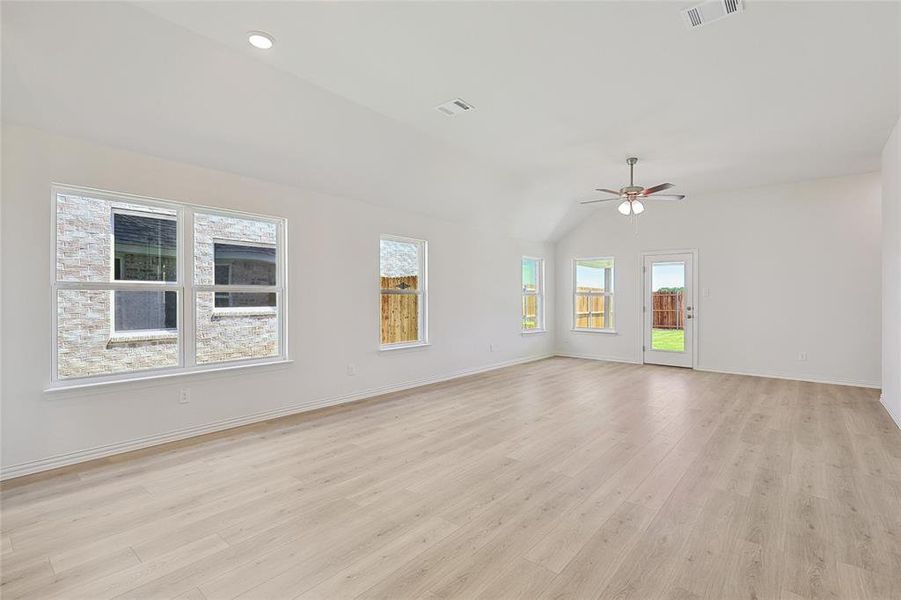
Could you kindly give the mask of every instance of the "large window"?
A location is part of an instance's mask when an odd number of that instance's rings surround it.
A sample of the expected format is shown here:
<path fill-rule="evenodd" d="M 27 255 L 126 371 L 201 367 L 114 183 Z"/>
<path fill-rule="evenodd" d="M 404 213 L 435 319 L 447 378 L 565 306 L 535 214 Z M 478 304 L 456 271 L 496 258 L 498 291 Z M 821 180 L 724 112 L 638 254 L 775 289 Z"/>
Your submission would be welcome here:
<path fill-rule="evenodd" d="M 573 326 L 575 330 L 594 331 L 614 331 L 614 259 L 610 257 L 601 258 L 586 258 L 574 260 L 574 311 Z"/>
<path fill-rule="evenodd" d="M 397 348 L 427 344 L 427 241 L 384 235 L 380 238 L 380 340 L 382 349 Z"/>
<path fill-rule="evenodd" d="M 534 332 L 543 331 L 545 327 L 544 320 L 544 260 L 539 258 L 523 257 L 522 262 L 522 320 L 521 327 L 523 332 Z"/>
<path fill-rule="evenodd" d="M 52 381 L 59 386 L 134 378 L 139 375 L 201 370 L 221 364 L 253 364 L 286 359 L 283 306 L 285 301 L 284 220 L 202 208 L 184 204 L 56 186 L 53 192 L 55 251 L 52 286 L 54 344 Z"/>

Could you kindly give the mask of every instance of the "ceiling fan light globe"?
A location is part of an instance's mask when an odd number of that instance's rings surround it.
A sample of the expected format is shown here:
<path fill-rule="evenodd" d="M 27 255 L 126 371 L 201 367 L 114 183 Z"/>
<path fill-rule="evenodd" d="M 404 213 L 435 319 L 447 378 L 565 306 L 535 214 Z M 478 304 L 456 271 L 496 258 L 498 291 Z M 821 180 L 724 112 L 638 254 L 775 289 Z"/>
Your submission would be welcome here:
<path fill-rule="evenodd" d="M 632 202 L 632 207 L 633 213 L 637 215 L 642 213 L 645 209 L 645 208 L 642 202 L 638 200 L 636 200 Z"/>
<path fill-rule="evenodd" d="M 630 215 L 632 210 L 630 202 L 627 200 L 625 200 L 618 206 L 618 210 L 621 214 L 626 216 Z"/>

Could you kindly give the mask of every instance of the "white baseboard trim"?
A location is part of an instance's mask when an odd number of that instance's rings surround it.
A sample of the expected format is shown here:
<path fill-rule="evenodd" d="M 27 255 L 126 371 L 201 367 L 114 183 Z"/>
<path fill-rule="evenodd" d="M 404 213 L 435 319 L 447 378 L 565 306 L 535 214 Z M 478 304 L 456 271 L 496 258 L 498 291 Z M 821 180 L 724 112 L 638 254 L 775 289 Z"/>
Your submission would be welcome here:
<path fill-rule="evenodd" d="M 760 372 L 740 371 L 709 368 L 707 367 L 696 367 L 695 370 L 708 372 L 759 377 L 815 383 L 869 388 L 874 389 L 881 389 L 881 384 L 867 381 L 857 380 L 815 378 L 803 376 L 798 376 Z"/>
<path fill-rule="evenodd" d="M 769 373 L 717 369 L 698 366 L 693 370 L 717 373 L 789 380 L 836 385 L 881 389 L 881 384 L 867 381 L 857 380 L 831 379 L 824 379 Z M 572 353 L 556 352 L 556 356 L 573 358 L 634 364 L 643 364 L 641 360 L 626 359 L 619 357 L 614 357 Z"/>
<path fill-rule="evenodd" d="M 595 355 L 575 353 L 556 352 L 555 356 L 570 358 L 576 358 L 590 360 L 621 363 L 632 364 L 643 364 L 639 360 L 620 358 L 622 357 L 615 357 Z"/>
<path fill-rule="evenodd" d="M 0 470 L 0 480 L 5 480 L 150 447 L 259 422 L 317 409 L 329 407 L 464 377 L 512 366 L 550 358 L 554 354 L 545 354 L 496 363 L 482 367 L 461 370 L 447 374 L 368 389 L 350 394 L 297 403 L 280 408 L 162 433 L 53 456 L 6 467 Z"/>
<path fill-rule="evenodd" d="M 901 431 L 901 414 L 895 414 L 892 410 L 887 402 L 884 393 L 880 395 L 880 402 L 886 411 L 899 429 Z"/>

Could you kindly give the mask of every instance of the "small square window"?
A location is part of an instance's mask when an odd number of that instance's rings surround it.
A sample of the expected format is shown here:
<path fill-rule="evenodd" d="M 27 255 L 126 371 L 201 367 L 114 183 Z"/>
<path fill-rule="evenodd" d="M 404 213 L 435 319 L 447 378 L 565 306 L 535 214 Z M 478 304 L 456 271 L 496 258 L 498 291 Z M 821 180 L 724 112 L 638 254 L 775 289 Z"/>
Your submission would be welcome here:
<path fill-rule="evenodd" d="M 214 285 L 276 285 L 276 248 L 272 246 L 219 242 L 214 242 Z M 276 305 L 275 294 L 222 292 L 215 292 L 215 308 L 237 307 L 272 307 Z"/>

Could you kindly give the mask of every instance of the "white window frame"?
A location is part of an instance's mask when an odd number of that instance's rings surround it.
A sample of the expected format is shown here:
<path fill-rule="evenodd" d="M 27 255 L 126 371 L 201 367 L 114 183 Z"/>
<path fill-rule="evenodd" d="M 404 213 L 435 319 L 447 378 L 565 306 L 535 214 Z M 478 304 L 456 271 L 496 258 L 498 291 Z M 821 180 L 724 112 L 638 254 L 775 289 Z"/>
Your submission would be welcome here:
<path fill-rule="evenodd" d="M 110 282 L 130 283 L 141 280 L 116 280 L 115 275 L 115 232 L 114 219 L 116 214 L 121 214 L 176 221 L 176 253 L 177 263 L 180 258 L 181 251 L 178 245 L 180 238 L 178 232 L 179 214 L 160 213 L 123 208 L 112 206 L 110 213 L 111 224 L 110 231 Z M 111 293 L 109 301 L 110 307 L 110 328 L 111 342 L 126 343 L 133 341 L 166 340 L 170 341 L 178 337 L 177 332 L 169 329 L 125 330 L 121 331 L 116 328 L 115 321 L 115 293 Z M 54 233 L 56 230 L 56 210 L 54 210 Z M 56 247 L 52 256 L 56 261 Z M 173 282 L 150 282 L 171 284 Z M 174 291 L 169 288 L 161 291 Z M 177 303 L 181 304 L 180 297 Z M 67 377 L 66 381 L 72 379 Z"/>
<path fill-rule="evenodd" d="M 545 287 L 545 262 L 544 258 L 531 256 L 522 256 L 520 263 L 520 286 L 522 287 L 522 262 L 529 260 L 536 261 L 537 265 L 537 279 L 535 292 L 529 292 L 522 288 L 522 293 L 523 299 L 527 296 L 537 296 L 537 325 L 535 329 L 528 329 L 522 328 L 522 314 L 520 315 L 521 329 L 521 333 L 525 334 L 542 333 L 546 332 L 544 291 Z"/>
<path fill-rule="evenodd" d="M 114 383 L 144 380 L 251 366 L 290 362 L 288 351 L 288 338 L 287 219 L 225 209 L 72 185 L 53 183 L 51 187 L 50 285 L 51 301 L 51 362 L 49 391 L 78 388 Z M 105 375 L 58 378 L 58 292 L 65 289 L 78 290 L 131 291 L 174 291 L 178 293 L 177 327 L 178 365 Z M 176 235 L 177 275 L 175 282 L 137 281 L 115 281 L 111 274 L 110 281 L 98 282 L 57 280 L 57 200 L 59 195 L 85 196 L 114 203 L 131 203 L 174 211 L 177 224 Z M 268 293 L 276 293 L 276 313 L 278 317 L 278 352 L 277 356 L 203 364 L 197 365 L 195 340 L 196 322 L 196 296 L 198 292 L 212 292 L 216 291 Z M 195 285 L 194 280 L 194 213 L 252 220 L 274 224 L 276 228 L 276 286 Z"/>
<path fill-rule="evenodd" d="M 609 322 L 608 315 L 612 314 L 615 301 L 615 278 L 616 270 L 614 256 L 599 256 L 595 257 L 577 257 L 572 260 L 572 331 L 594 333 L 616 333 L 615 326 L 599 328 L 595 327 L 577 327 L 577 303 L 580 296 L 588 297 L 589 307 L 590 308 L 591 297 L 605 297 L 605 321 Z M 609 282 L 605 282 L 605 292 L 577 292 L 577 270 L 579 262 L 605 260 L 611 262 Z"/>
<path fill-rule="evenodd" d="M 425 240 L 388 234 L 381 234 L 379 238 L 379 259 L 378 282 L 379 295 L 378 316 L 378 332 L 379 350 L 394 350 L 408 348 L 424 347 L 429 345 L 428 328 L 428 242 Z M 382 290 L 381 285 L 381 244 L 382 240 L 416 244 L 418 248 L 418 255 L 420 279 L 416 290 Z M 381 297 L 386 294 L 415 295 L 419 296 L 418 307 L 418 317 L 419 323 L 417 340 L 410 342 L 401 342 L 390 344 L 381 344 Z"/>

